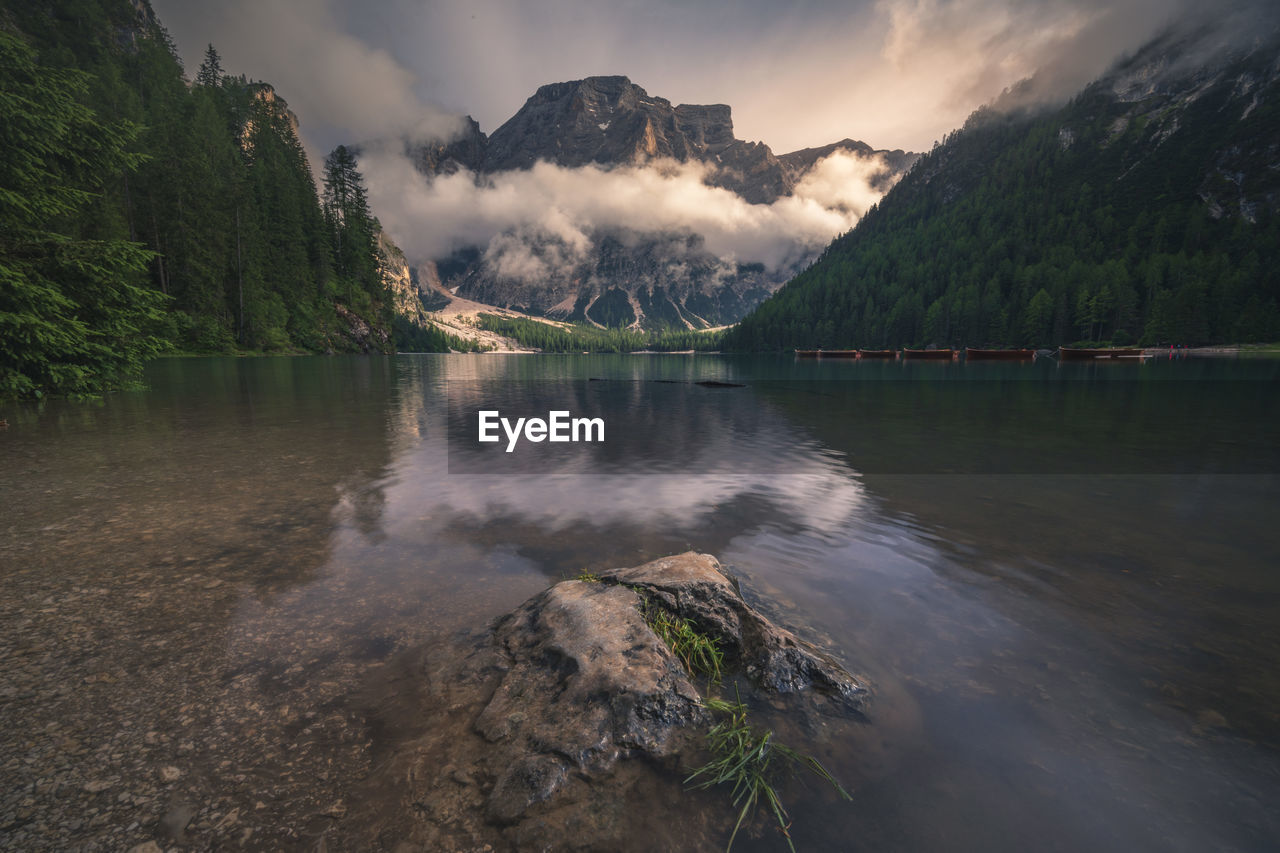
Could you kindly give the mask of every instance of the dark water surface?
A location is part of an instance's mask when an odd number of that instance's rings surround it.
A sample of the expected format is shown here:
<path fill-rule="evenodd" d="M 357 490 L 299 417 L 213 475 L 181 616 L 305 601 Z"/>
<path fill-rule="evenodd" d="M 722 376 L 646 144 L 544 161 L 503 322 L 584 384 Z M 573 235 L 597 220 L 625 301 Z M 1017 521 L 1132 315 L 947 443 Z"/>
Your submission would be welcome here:
<path fill-rule="evenodd" d="M 149 369 L 150 390 L 92 402 L 4 408 L 0 443 L 0 848 L 121 850 L 145 841 L 196 849 L 332 849 L 366 804 L 352 800 L 350 781 L 378 771 L 378 732 L 361 723 L 370 674 L 405 649 L 482 625 L 560 578 L 691 549 L 716 554 L 770 616 L 813 638 L 878 687 L 872 725 L 883 747 L 831 768 L 856 788 L 846 804 L 817 788 L 788 790 L 799 850 L 1267 850 L 1280 835 L 1280 362 L 1233 360 L 1084 365 L 840 363 L 705 356 L 404 356 L 395 358 L 167 359 Z M 476 408 L 526 415 L 561 409 L 606 420 L 602 445 L 523 445 L 513 453 L 471 442 Z M 768 833 L 741 848 L 778 849 Z"/>

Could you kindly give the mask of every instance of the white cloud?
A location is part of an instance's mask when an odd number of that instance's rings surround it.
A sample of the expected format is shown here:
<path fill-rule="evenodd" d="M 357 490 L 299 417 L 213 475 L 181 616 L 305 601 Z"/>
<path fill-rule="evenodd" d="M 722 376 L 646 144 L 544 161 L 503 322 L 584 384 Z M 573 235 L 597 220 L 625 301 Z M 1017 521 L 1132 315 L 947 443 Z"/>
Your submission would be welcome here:
<path fill-rule="evenodd" d="M 733 192 L 708 185 L 705 164 L 667 161 L 611 168 L 593 165 L 569 169 L 542 162 L 529 170 L 498 173 L 478 181 L 467 171 L 429 179 L 418 173 L 403 155 L 386 148 L 362 155 L 360 166 L 368 185 L 371 203 L 394 240 L 416 261 L 439 258 L 464 245 L 486 247 L 491 261 L 504 263 L 501 273 L 528 280 L 544 275 L 547 267 L 578 259 L 590 249 L 593 233 L 604 228 L 646 233 L 693 232 L 704 237 L 706 249 L 722 259 L 763 263 L 775 271 L 792 265 L 851 227 L 882 194 L 870 182 L 886 168 L 882 160 L 839 151 L 819 163 L 798 185 L 795 194 L 768 205 L 751 205 Z M 516 250 L 549 241 L 552 251 Z"/>

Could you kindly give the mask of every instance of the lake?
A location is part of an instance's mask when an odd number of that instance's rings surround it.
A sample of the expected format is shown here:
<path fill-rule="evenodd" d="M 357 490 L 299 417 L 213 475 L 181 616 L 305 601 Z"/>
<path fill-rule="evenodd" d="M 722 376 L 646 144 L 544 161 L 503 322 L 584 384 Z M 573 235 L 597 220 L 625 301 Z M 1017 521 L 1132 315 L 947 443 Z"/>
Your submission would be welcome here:
<path fill-rule="evenodd" d="M 148 389 L 103 400 L 0 407 L 0 578 L 0 848 L 122 850 L 152 839 L 177 838 L 190 848 L 341 849 L 403 805 L 361 797 L 360 786 L 413 729 L 412 710 L 378 707 L 388 680 L 409 678 L 406 654 L 476 630 L 559 579 L 693 549 L 717 555 L 763 612 L 819 644 L 876 687 L 868 745 L 817 744 L 854 797 L 843 803 L 816 786 L 785 788 L 797 850 L 1271 850 L 1280 831 L 1280 431 L 1280 361 L 1235 359 L 1080 365 L 823 362 L 759 356 L 524 356 L 489 354 L 378 358 L 166 359 L 148 367 Z M 560 410 L 604 419 L 604 443 L 480 445 L 471 440 L 480 407 L 526 416 Z M 734 845 L 744 850 L 785 847 L 768 831 Z"/>

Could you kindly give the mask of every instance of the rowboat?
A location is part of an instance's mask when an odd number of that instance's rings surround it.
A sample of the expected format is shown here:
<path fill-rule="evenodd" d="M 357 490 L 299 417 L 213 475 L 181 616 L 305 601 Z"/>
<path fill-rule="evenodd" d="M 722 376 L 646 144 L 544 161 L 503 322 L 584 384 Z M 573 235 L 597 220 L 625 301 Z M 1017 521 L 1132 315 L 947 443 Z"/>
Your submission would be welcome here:
<path fill-rule="evenodd" d="M 1144 355 L 1142 348 L 1081 348 L 1059 347 L 1059 358 L 1063 361 L 1128 358 L 1140 358 Z"/>
<path fill-rule="evenodd" d="M 928 350 L 910 349 L 903 348 L 903 359 L 951 360 L 957 357 L 955 351 L 949 348 Z"/>
<path fill-rule="evenodd" d="M 795 352 L 797 358 L 817 358 L 820 354 L 821 350 L 806 350 L 796 349 Z"/>
<path fill-rule="evenodd" d="M 1035 356 L 1035 350 L 1031 349 L 982 349 L 965 347 L 965 360 L 1032 360 Z"/>
<path fill-rule="evenodd" d="M 862 359 L 895 359 L 897 356 L 897 350 L 872 350 L 862 349 L 858 351 L 858 357 Z"/>
<path fill-rule="evenodd" d="M 822 358 L 833 358 L 852 359 L 858 357 L 858 350 L 821 350 L 820 354 Z"/>

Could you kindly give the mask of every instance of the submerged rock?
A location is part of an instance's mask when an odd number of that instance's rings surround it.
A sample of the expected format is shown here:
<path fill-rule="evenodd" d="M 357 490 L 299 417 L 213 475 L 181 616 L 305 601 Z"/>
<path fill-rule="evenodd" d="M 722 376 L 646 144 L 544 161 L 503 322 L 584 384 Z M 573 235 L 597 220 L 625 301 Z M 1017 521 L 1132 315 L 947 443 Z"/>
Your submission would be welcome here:
<path fill-rule="evenodd" d="M 686 790 L 680 780 L 703 759 L 701 749 L 712 720 L 702 701 L 703 676 L 693 676 L 645 621 L 660 611 L 689 621 L 699 632 L 715 637 L 725 654 L 726 676 L 736 676 L 746 702 L 784 707 L 787 717 L 862 722 L 870 689 L 826 654 L 774 624 L 748 604 L 714 557 L 688 552 L 636 567 L 602 572 L 590 579 L 559 582 L 496 622 L 491 631 L 452 660 L 439 648 L 423 651 L 417 668 L 419 686 L 373 702 L 415 708 L 419 735 L 392 748 L 405 759 L 391 770 L 405 807 L 401 830 L 408 841 L 428 847 L 459 848 L 489 844 L 542 849 L 699 849 L 715 845 L 731 814 L 712 793 Z M 649 811 L 625 807 L 638 801 L 680 812 L 682 817 L 654 826 Z"/>
<path fill-rule="evenodd" d="M 713 556 L 689 552 L 636 567 L 600 573 L 596 581 L 565 580 L 537 596 L 497 623 L 494 636 L 508 671 L 476 723 L 475 730 L 510 753 L 510 761 L 494 788 L 486 808 L 489 818 L 500 823 L 514 822 L 533 804 L 550 799 L 572 773 L 591 776 L 607 772 L 620 757 L 638 755 L 661 760 L 688 750 L 690 737 L 700 739 L 711 721 L 685 667 L 648 625 L 641 610 L 659 607 L 692 623 L 698 631 L 716 638 L 730 665 L 737 664 L 750 681 L 767 693 L 815 692 L 810 701 L 836 701 L 845 711 L 863 712 L 869 689 L 828 656 L 775 625 L 749 605 Z"/>
<path fill-rule="evenodd" d="M 510 669 L 475 724 L 476 731 L 513 753 L 511 764 L 497 783 L 488 803 L 489 817 L 502 823 L 514 821 L 532 804 L 549 798 L 565 781 L 569 768 L 587 772 L 607 771 L 621 755 L 640 752 L 659 759 L 679 752 L 689 724 L 707 720 L 700 698 L 683 666 L 642 619 L 640 595 L 624 586 L 566 580 L 531 600 L 499 624 L 494 635 Z"/>

